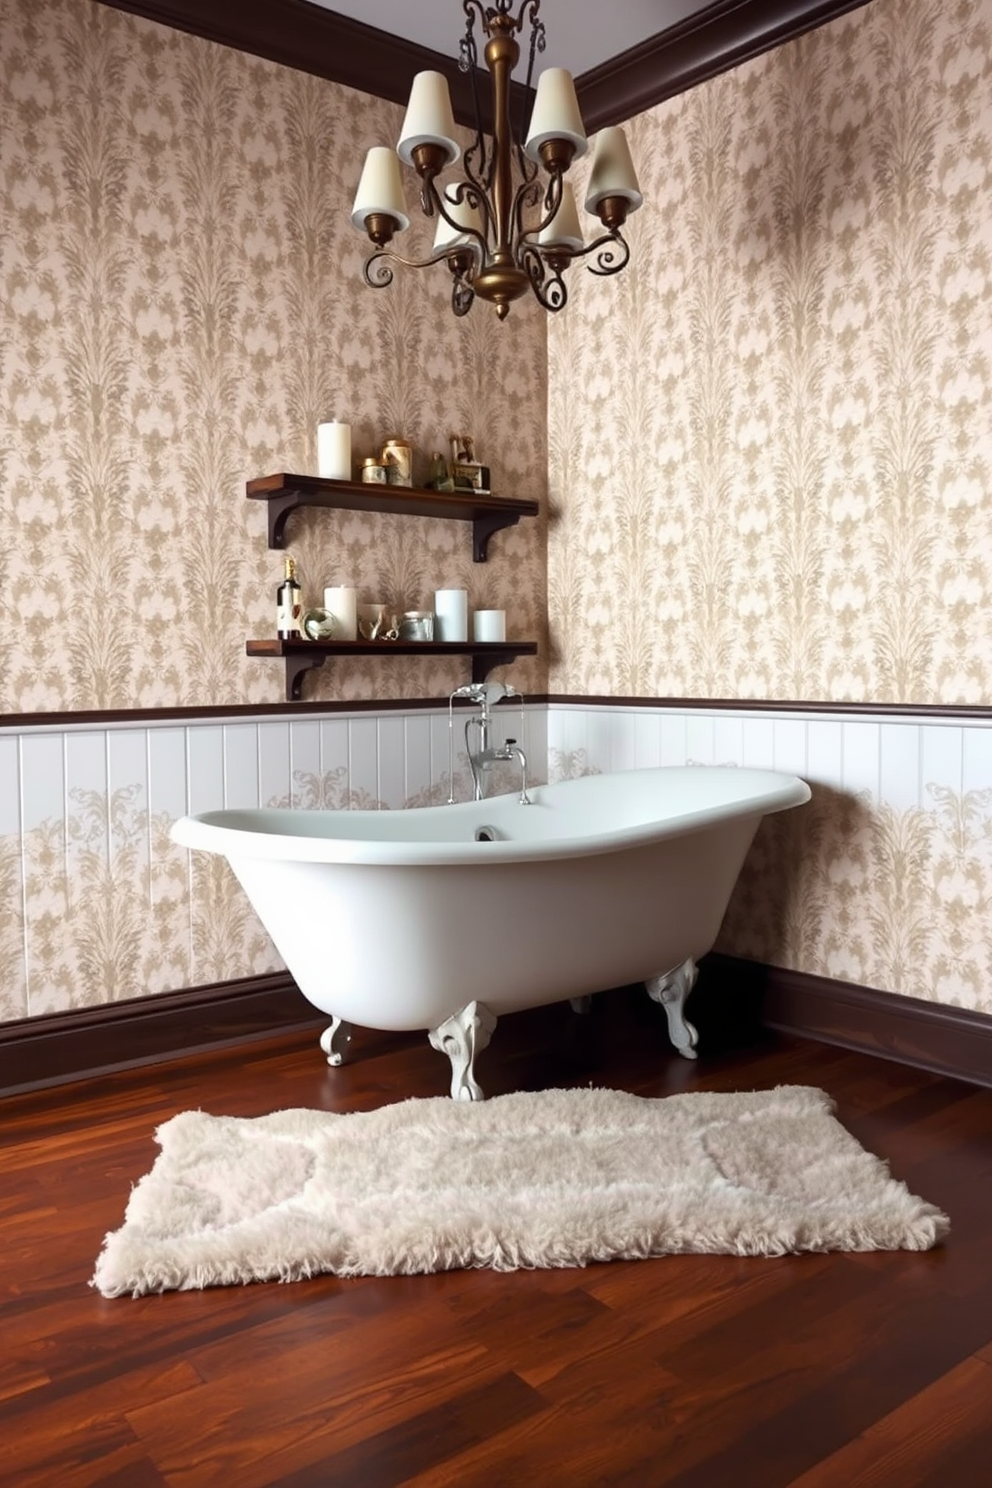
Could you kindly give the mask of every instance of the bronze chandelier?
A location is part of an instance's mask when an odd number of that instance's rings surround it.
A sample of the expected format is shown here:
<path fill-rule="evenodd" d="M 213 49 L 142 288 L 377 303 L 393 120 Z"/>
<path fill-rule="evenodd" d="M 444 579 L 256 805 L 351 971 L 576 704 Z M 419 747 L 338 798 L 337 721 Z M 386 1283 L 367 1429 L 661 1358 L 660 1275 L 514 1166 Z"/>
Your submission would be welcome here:
<path fill-rule="evenodd" d="M 571 185 L 565 178 L 573 161 L 587 152 L 587 141 L 571 76 L 562 68 L 546 68 L 539 77 L 529 130 L 513 133 L 510 117 L 510 79 L 521 55 L 517 36 L 529 20 L 530 32 L 526 87 L 530 93 L 536 56 L 546 48 L 545 27 L 539 18 L 540 0 L 522 0 L 518 14 L 512 14 L 513 0 L 499 0 L 485 8 L 480 0 L 462 0 L 467 22 L 457 65 L 471 76 L 476 118 L 476 137 L 463 159 L 464 179 L 443 184 L 440 174 L 461 158 L 446 78 L 439 72 L 421 72 L 415 77 L 397 149 L 375 145 L 368 153 L 352 211 L 352 224 L 366 232 L 374 247 L 364 266 L 364 278 L 373 288 L 385 288 L 393 279 L 392 263 L 418 269 L 444 262 L 452 274 L 452 309 L 458 317 L 467 313 L 476 296 L 493 304 L 501 321 L 508 315 L 511 303 L 531 290 L 545 310 L 559 311 L 569 298 L 563 275 L 576 259 L 588 259 L 587 268 L 599 275 L 616 274 L 628 264 L 631 250 L 621 231 L 628 217 L 643 201 L 623 130 L 611 125 L 597 134 L 584 209 L 597 217 L 602 231 L 588 244 L 583 239 Z M 411 164 L 420 178 L 420 204 L 426 217 L 438 219 L 432 253 L 422 260 L 407 259 L 390 246 L 395 235 L 410 226 L 398 163 Z M 483 133 L 477 95 L 478 61 L 475 27 L 477 19 L 487 38 L 484 54 L 492 86 L 494 131 L 491 141 Z"/>

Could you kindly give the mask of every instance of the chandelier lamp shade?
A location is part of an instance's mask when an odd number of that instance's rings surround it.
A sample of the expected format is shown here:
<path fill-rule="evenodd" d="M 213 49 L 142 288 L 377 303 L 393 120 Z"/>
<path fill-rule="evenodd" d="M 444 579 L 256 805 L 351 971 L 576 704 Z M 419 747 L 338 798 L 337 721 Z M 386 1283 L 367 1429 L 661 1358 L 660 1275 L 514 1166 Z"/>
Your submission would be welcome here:
<path fill-rule="evenodd" d="M 585 241 L 567 171 L 589 149 L 571 75 L 560 67 L 545 68 L 538 78 L 529 128 L 514 134 L 510 118 L 510 81 L 521 55 L 517 37 L 529 22 L 530 31 L 526 89 L 530 95 L 536 56 L 546 49 L 545 27 L 539 18 L 540 0 L 522 0 L 516 15 L 511 0 L 484 7 L 480 0 L 462 0 L 468 24 L 460 45 L 459 67 L 470 75 L 476 114 L 476 139 L 463 155 L 457 137 L 447 81 L 440 72 L 426 71 L 416 75 L 396 150 L 378 144 L 368 151 L 353 207 L 352 222 L 374 245 L 364 267 L 364 279 L 376 289 L 393 282 L 393 263 L 416 269 L 444 263 L 452 275 L 452 310 L 463 316 L 477 297 L 492 304 L 503 321 L 513 302 L 531 291 L 546 311 L 559 311 L 569 298 L 563 274 L 579 258 L 598 275 L 616 274 L 628 264 L 631 252 L 622 230 L 629 215 L 643 203 L 624 131 L 617 127 L 602 128 L 596 136 L 584 206 L 598 220 L 592 241 Z M 405 258 L 391 245 L 410 224 L 400 167 L 401 161 L 419 176 L 420 204 L 426 219 L 437 219 L 432 252 L 423 259 Z M 492 90 L 493 137 L 483 133 L 476 89 L 478 76 L 477 20 L 486 38 L 484 53 Z M 461 174 L 442 181 L 442 174 L 461 162 Z"/>

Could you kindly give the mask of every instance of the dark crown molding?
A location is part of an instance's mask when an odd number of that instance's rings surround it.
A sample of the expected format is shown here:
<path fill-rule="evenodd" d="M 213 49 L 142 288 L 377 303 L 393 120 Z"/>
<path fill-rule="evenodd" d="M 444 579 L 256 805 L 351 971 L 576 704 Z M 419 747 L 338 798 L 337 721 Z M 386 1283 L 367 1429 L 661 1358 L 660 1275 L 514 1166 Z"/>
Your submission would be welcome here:
<path fill-rule="evenodd" d="M 456 119 L 471 127 L 475 122 L 469 81 L 452 59 L 303 0 L 196 0 L 98 0 L 103 4 L 397 103 L 405 103 L 414 73 L 424 69 L 440 70 L 448 77 Z M 716 0 L 705 9 L 577 79 L 577 90 L 587 130 L 591 133 L 608 124 L 619 123 L 668 98 L 833 19 L 866 4 L 869 0 Z M 526 108 L 524 87 L 514 84 L 513 118 Z M 453 38 L 459 30 L 460 6 L 452 0 Z M 480 89 L 480 105 L 488 109 L 488 86 Z M 553 59 L 554 37 L 548 42 Z"/>
<path fill-rule="evenodd" d="M 607 125 L 621 123 L 651 107 L 844 14 L 864 6 L 869 0 L 716 0 L 712 5 L 576 79 L 576 87 L 585 126 L 590 134 Z"/>
<path fill-rule="evenodd" d="M 352 88 L 395 103 L 406 104 L 414 75 L 421 70 L 439 71 L 447 77 L 456 120 L 474 128 L 475 117 L 470 78 L 460 71 L 455 57 L 443 55 L 304 0 L 243 0 L 236 6 L 229 0 L 98 0 L 103 4 Z M 510 89 L 514 121 L 526 108 L 526 89 L 515 82 Z M 491 128 L 487 80 L 478 93 L 484 128 Z M 461 37 L 460 7 L 452 3 L 452 40 Z"/>

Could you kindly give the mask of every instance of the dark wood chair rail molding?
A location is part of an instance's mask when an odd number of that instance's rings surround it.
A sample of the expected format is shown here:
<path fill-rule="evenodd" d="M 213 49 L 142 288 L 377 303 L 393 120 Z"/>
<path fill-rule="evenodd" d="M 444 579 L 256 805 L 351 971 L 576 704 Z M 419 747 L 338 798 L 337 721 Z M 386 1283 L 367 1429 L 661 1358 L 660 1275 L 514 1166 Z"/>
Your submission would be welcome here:
<path fill-rule="evenodd" d="M 299 717 L 308 714 L 404 711 L 447 707 L 447 696 L 429 698 L 328 700 L 309 702 L 151 708 L 124 710 L 72 710 L 0 715 L 0 727 L 11 730 L 78 725 L 94 725 L 187 722 L 229 718 Z M 535 693 L 524 696 L 529 705 L 632 708 L 663 708 L 681 711 L 731 711 L 891 717 L 907 722 L 943 719 L 976 722 L 992 721 L 992 705 L 929 705 L 753 699 L 722 699 L 602 696 Z"/>
<path fill-rule="evenodd" d="M 207 0 L 100 0 L 104 4 L 397 103 L 405 103 L 414 73 L 425 68 L 440 70 L 449 78 L 456 119 L 470 127 L 475 125 L 470 85 L 452 57 L 443 56 L 303 0 Z M 619 122 L 864 4 L 869 0 L 717 0 L 702 11 L 577 79 L 577 92 L 588 132 Z M 523 86 L 514 84 L 513 118 L 526 110 Z M 460 7 L 452 0 L 453 40 L 460 30 Z M 482 89 L 479 104 L 488 107 L 487 90 Z M 549 38 L 550 61 L 554 56 L 554 35 Z"/>
<path fill-rule="evenodd" d="M 872 702 L 780 700 L 759 698 L 745 699 L 682 697 L 655 697 L 548 694 L 542 699 L 533 696 L 530 701 L 546 701 L 549 705 L 629 708 L 663 708 L 681 711 L 710 711 L 831 714 L 859 717 L 871 716 L 890 717 L 909 722 L 917 719 L 927 722 L 939 719 L 980 722 L 992 719 L 992 705 L 957 705 Z"/>

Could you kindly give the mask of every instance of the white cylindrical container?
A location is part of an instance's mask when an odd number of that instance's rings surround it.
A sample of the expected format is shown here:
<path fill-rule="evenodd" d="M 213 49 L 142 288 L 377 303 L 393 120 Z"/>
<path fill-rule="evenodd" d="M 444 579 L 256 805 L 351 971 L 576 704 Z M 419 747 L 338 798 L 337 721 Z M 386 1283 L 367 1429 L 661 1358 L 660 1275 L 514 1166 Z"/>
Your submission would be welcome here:
<path fill-rule="evenodd" d="M 506 641 L 506 611 L 501 609 L 478 610 L 473 613 L 473 639 L 477 642 L 489 643 L 494 642 L 498 643 Z"/>
<path fill-rule="evenodd" d="M 320 423 L 317 430 L 317 453 L 318 475 L 325 478 L 341 480 L 352 480 L 351 441 L 351 428 L 348 424 L 336 422 Z"/>
<path fill-rule="evenodd" d="M 357 589 L 348 587 L 329 587 L 324 589 L 324 608 L 334 617 L 335 623 L 334 639 L 353 641 L 357 639 Z"/>
<path fill-rule="evenodd" d="M 468 638 L 468 598 L 466 589 L 445 589 L 434 592 L 434 611 L 435 617 L 434 640 L 444 642 L 466 642 Z"/>

